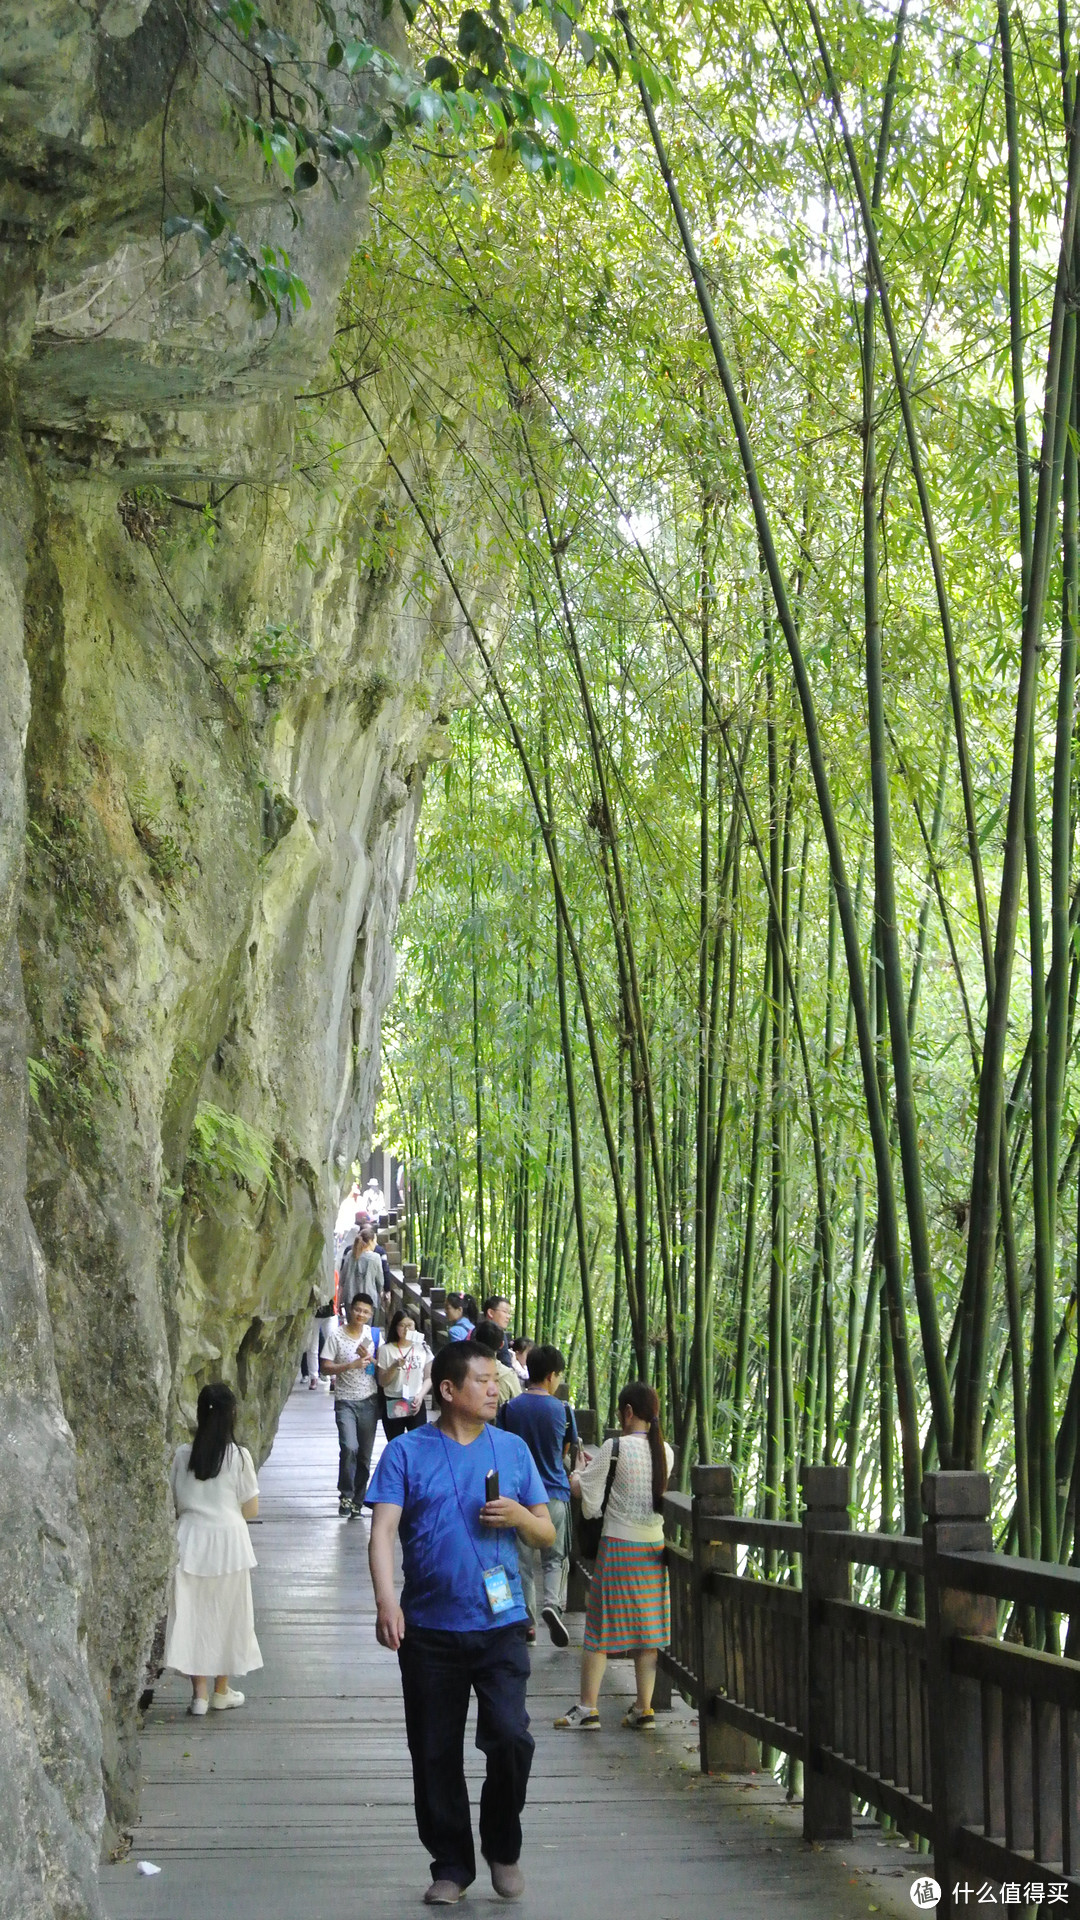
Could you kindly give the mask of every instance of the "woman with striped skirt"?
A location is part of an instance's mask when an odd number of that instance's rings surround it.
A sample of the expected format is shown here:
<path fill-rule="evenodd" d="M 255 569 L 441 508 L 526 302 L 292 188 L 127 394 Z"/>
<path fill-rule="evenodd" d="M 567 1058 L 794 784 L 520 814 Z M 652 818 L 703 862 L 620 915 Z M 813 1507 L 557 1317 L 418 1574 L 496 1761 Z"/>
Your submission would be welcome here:
<path fill-rule="evenodd" d="M 571 1489 L 581 1496 L 586 1518 L 603 1513 L 602 1532 L 585 1619 L 579 1701 L 554 1723 L 556 1727 L 589 1730 L 599 1728 L 598 1698 L 608 1655 L 633 1654 L 638 1697 L 621 1724 L 638 1730 L 653 1726 L 652 1700 L 658 1652 L 668 1641 L 666 1577 L 664 1572 L 662 1502 L 674 1457 L 660 1430 L 658 1397 L 652 1388 L 637 1381 L 623 1387 L 618 1403 L 621 1431 L 610 1492 L 605 1499 L 615 1442 L 607 1440 L 596 1456 L 571 1477 Z"/>

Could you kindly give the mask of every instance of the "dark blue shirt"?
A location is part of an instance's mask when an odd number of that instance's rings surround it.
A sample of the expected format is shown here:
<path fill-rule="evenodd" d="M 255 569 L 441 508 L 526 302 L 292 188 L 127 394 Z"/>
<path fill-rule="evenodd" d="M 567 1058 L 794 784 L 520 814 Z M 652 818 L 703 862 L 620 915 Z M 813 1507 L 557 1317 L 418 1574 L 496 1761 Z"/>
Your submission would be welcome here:
<path fill-rule="evenodd" d="M 400 1602 L 407 1626 L 454 1632 L 483 1631 L 527 1621 L 519 1577 L 516 1533 L 511 1529 L 484 1528 L 477 1517 L 485 1499 L 485 1478 L 494 1467 L 499 1473 L 500 1494 L 529 1507 L 545 1504 L 547 1496 L 527 1445 L 517 1437 L 488 1426 L 467 1446 L 445 1436 L 438 1423 L 430 1423 L 393 1439 L 384 1450 L 367 1489 L 367 1502 L 393 1504 L 403 1509 L 399 1529 L 405 1578 Z M 506 1572 L 515 1605 L 495 1616 L 488 1602 L 483 1571 L 501 1565 Z"/>
<path fill-rule="evenodd" d="M 567 1442 L 576 1440 L 576 1427 L 568 1404 L 552 1395 L 526 1390 L 505 1403 L 499 1412 L 499 1423 L 506 1431 L 520 1436 L 528 1447 L 545 1487 L 545 1499 L 569 1502 L 570 1487 L 562 1456 Z"/>

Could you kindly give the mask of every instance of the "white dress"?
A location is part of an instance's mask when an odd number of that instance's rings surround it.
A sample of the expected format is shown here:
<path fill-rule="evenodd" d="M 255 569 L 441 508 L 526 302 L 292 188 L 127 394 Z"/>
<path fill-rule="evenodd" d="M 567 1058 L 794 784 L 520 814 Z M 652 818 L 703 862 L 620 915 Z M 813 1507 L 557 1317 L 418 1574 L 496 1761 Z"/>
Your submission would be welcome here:
<path fill-rule="evenodd" d="M 240 1506 L 257 1495 L 258 1485 L 251 1456 L 244 1447 L 230 1445 L 218 1476 L 202 1482 L 189 1472 L 190 1443 L 178 1448 L 169 1474 L 177 1517 L 178 1560 L 170 1595 L 164 1657 L 165 1664 L 187 1675 L 243 1674 L 264 1665 L 255 1632 L 249 1569 L 257 1563 Z"/>

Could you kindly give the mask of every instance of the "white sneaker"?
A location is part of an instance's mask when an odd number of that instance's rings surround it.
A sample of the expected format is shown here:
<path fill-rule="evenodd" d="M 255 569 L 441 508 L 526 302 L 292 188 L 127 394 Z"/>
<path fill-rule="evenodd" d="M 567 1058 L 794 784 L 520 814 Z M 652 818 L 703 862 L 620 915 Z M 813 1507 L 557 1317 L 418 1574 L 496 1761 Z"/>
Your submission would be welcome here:
<path fill-rule="evenodd" d="M 214 1708 L 218 1710 L 224 1710 L 240 1707 L 245 1704 L 245 1694 L 241 1691 L 228 1688 L 223 1692 L 214 1691 L 211 1702 Z"/>
<path fill-rule="evenodd" d="M 207 1714 L 209 1702 L 207 1698 L 193 1696 L 187 1710 L 189 1715 L 198 1717 Z"/>
<path fill-rule="evenodd" d="M 555 1728 L 586 1730 L 600 1730 L 601 1723 L 598 1710 L 588 1708 L 579 1703 L 574 1703 L 565 1714 L 555 1719 L 553 1723 Z"/>

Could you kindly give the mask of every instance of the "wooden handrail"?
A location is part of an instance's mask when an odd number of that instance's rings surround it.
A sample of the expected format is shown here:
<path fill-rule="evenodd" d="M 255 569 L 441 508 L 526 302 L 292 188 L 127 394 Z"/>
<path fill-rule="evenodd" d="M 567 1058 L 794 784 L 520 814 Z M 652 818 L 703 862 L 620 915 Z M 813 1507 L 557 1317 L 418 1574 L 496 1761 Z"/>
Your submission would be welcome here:
<path fill-rule="evenodd" d="M 945 1471 L 927 1475 L 922 1490 L 927 1519 L 921 1537 L 851 1530 L 847 1471 L 829 1465 L 803 1469 L 803 1523 L 757 1519 L 735 1513 L 733 1468 L 695 1467 L 692 1493 L 665 1496 L 672 1629 L 661 1668 L 698 1710 L 702 1771 L 753 1764 L 733 1757 L 736 1743 L 762 1742 L 803 1761 L 803 1831 L 810 1841 L 850 1836 L 852 1795 L 931 1843 L 942 1894 L 937 1920 L 959 1917 L 965 1865 L 991 1880 L 1043 1881 L 1069 1911 L 1080 1911 L 1080 1662 L 997 1638 L 1000 1602 L 1031 1610 L 1029 1617 L 1080 1614 L 1080 1569 L 993 1553 L 988 1476 L 981 1472 Z M 738 1572 L 737 1545 L 798 1562 L 792 1572 Z M 881 1605 L 850 1594 L 850 1567 L 874 1569 L 881 1577 Z"/>
<path fill-rule="evenodd" d="M 986 1551 L 965 1551 L 939 1556 L 939 1568 L 949 1585 L 966 1592 L 983 1595 L 1066 1614 L 1080 1609 L 1080 1569 Z"/>
<path fill-rule="evenodd" d="M 863 1533 L 823 1530 L 815 1536 L 826 1552 L 849 1562 L 915 1574 L 922 1573 L 923 1545 L 921 1539 L 915 1536 L 878 1533 Z"/>

